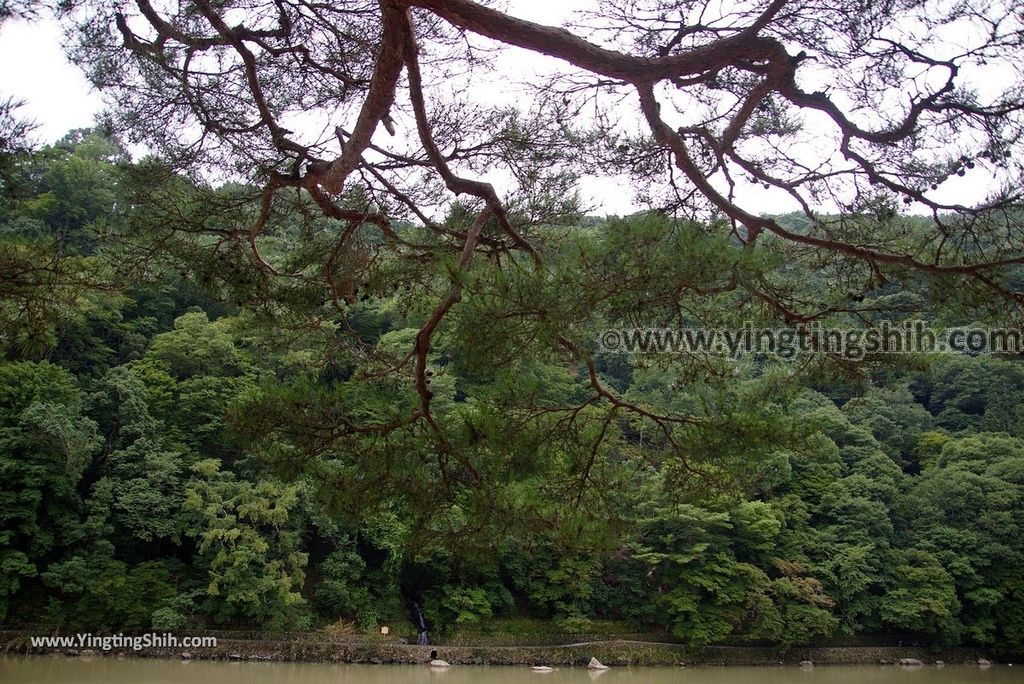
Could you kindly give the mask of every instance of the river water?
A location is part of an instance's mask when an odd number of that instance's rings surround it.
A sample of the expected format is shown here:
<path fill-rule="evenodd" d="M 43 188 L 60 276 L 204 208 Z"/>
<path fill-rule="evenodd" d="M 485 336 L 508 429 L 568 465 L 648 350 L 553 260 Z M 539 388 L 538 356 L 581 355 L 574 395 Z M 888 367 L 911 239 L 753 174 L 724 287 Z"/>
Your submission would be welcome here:
<path fill-rule="evenodd" d="M 879 666 L 759 667 L 616 668 L 600 673 L 580 668 L 562 668 L 550 673 L 535 673 L 527 667 L 490 666 L 457 666 L 443 671 L 424 666 L 352 665 L 305 663 L 210 662 L 148 659 L 37 657 L 0 657 L 0 681 L 5 684 L 403 684 L 589 684 L 595 681 L 605 684 L 957 684 L 964 683 L 1005 684 L 1024 681 L 1024 666 L 998 665 L 983 669 L 976 666 L 916 667 Z"/>

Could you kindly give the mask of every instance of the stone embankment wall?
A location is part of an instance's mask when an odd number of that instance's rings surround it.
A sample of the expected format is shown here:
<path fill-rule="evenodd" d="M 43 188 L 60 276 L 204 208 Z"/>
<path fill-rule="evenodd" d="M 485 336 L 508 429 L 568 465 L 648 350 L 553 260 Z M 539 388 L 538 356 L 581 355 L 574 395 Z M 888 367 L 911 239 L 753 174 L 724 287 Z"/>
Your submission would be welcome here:
<path fill-rule="evenodd" d="M 895 664 L 901 659 L 915 659 L 927 664 L 942 661 L 949 664 L 973 662 L 991 657 L 981 650 L 961 648 L 938 652 L 920 648 L 882 647 L 796 647 L 784 652 L 772 648 L 715 646 L 695 650 L 681 645 L 633 641 L 602 641 L 552 646 L 417 646 L 393 643 L 351 643 L 339 641 L 220 639 L 217 647 L 187 651 L 155 648 L 138 651 L 111 651 L 107 653 L 85 649 L 46 649 L 32 648 L 27 637 L 20 633 L 0 632 L 0 644 L 5 652 L 26 653 L 53 653 L 76 657 L 112 657 L 123 656 L 255 661 L 293 661 L 398 664 L 426 664 L 432 651 L 437 649 L 439 657 L 453 664 L 585 666 L 591 657 L 612 666 L 635 665 L 765 665 L 796 664 L 807 660 L 819 665 L 838 664 Z"/>

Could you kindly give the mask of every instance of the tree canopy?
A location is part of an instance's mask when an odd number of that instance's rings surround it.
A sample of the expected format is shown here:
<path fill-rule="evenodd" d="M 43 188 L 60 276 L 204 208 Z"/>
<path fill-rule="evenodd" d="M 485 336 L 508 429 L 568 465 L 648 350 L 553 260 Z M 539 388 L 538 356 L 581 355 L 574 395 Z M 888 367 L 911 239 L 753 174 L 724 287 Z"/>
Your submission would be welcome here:
<path fill-rule="evenodd" d="M 509 615 L 551 619 L 571 633 L 608 619 L 701 645 L 733 637 L 787 646 L 855 635 L 907 635 L 924 641 L 1024 647 L 1021 509 L 1024 374 L 1016 357 L 870 354 L 858 361 L 838 355 L 614 354 L 595 342 L 609 327 L 876 326 L 884 321 L 1018 325 L 1024 294 L 1021 147 L 1023 20 L 1015 3 L 871 2 L 602 0 L 564 29 L 539 25 L 473 0 L 99 2 L 56 3 L 74 57 L 109 100 L 101 124 L 36 150 L 13 102 L 0 107 L 0 619 L 115 629 L 234 625 L 302 627 L 346 618 L 367 629 L 413 606 L 441 634 Z M 487 82 L 510 77 L 505 48 L 551 60 L 548 78 L 519 86 L 515 103 L 498 103 Z M 616 179 L 644 210 L 626 217 L 590 215 L 580 193 L 595 177 Z M 793 212 L 769 213 L 751 199 L 774 194 L 791 200 Z M 33 15 L 44 3 L 0 4 L 0 17 Z"/>
<path fill-rule="evenodd" d="M 474 315 L 455 305 L 470 295 L 507 340 L 490 340 L 492 358 L 558 353 L 593 364 L 578 325 L 583 311 L 551 300 L 556 283 L 564 300 L 591 291 L 588 312 L 665 324 L 691 298 L 700 298 L 710 324 L 737 301 L 790 324 L 804 324 L 842 310 L 858 318 L 907 303 L 864 299 L 865 294 L 895 280 L 923 279 L 980 311 L 1005 315 L 1024 299 L 1020 279 L 1020 171 L 1022 22 L 1013 2 L 995 2 L 978 9 L 947 2 L 826 3 L 778 0 L 726 4 L 657 0 L 599 1 L 566 29 L 540 25 L 474 0 L 311 3 L 298 1 L 154 3 L 80 2 L 61 10 L 74 43 L 70 51 L 112 103 L 109 123 L 131 141 L 143 144 L 200 185 L 158 183 L 159 168 L 139 184 L 127 209 L 135 223 L 160 226 L 162 247 L 172 234 L 184 235 L 194 263 L 198 244 L 217 253 L 211 280 L 233 272 L 237 297 L 330 299 L 337 324 L 355 331 L 360 302 L 401 289 L 432 292 L 414 336 L 386 348 L 356 332 L 350 338 L 358 378 L 396 377 L 414 387 L 418 398 L 405 412 L 350 421 L 349 430 L 365 435 L 424 421 L 446 440 L 434 417 L 431 354 L 446 326 Z M 571 225 L 581 215 L 577 184 L 595 174 L 625 179 L 639 201 L 657 213 L 713 226 L 719 244 L 707 269 L 637 263 L 649 277 L 592 268 L 587 253 L 577 254 L 570 235 L 550 227 Z M 481 83 L 504 77 L 500 48 L 528 51 L 552 60 L 550 78 L 522 85 L 518 104 L 496 104 Z M 798 213 L 783 221 L 745 203 L 751 188 L 761 186 L 789 198 Z M 645 415 L 591 374 L 585 398 Z M 837 276 L 828 288 L 801 288 L 799 272 L 829 264 Z M 213 196 L 202 188 L 211 177 L 241 182 L 238 193 Z M 924 229 L 909 231 L 896 214 L 905 206 L 923 211 Z M 303 249 L 274 250 L 273 236 L 301 233 Z M 755 267 L 767 258 L 790 263 L 790 279 Z M 983 188 L 954 202 L 957 179 L 966 175 Z M 629 252 L 662 238 L 629 232 L 622 239 Z M 696 236 L 682 235 L 674 249 L 697 254 Z"/>

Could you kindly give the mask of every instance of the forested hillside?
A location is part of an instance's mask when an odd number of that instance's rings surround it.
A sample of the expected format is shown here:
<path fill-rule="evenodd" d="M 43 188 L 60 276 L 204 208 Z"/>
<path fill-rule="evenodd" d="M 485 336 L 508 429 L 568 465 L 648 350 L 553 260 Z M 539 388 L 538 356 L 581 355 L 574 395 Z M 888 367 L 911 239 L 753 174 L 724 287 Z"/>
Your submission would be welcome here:
<path fill-rule="evenodd" d="M 296 195 L 261 213 L 262 188 L 189 179 L 152 157 L 133 163 L 118 141 L 97 131 L 75 131 L 55 146 L 3 155 L 0 210 L 0 620 L 5 625 L 94 630 L 170 630 L 240 626 L 264 630 L 318 627 L 345 619 L 364 631 L 407 621 L 416 601 L 436 635 L 500 615 L 554 619 L 565 632 L 585 632 L 591 620 L 616 620 L 698 645 L 735 637 L 786 645 L 822 642 L 845 635 L 903 635 L 928 643 L 1024 648 L 1024 369 L 1016 359 L 991 356 L 911 355 L 848 360 L 826 357 L 586 354 L 599 332 L 610 325 L 732 325 L 773 320 L 779 298 L 814 292 L 859 305 L 856 315 L 836 304 L 826 320 L 922 318 L 951 323 L 992 320 L 1010 307 L 935 277 L 886 275 L 762 240 L 757 249 L 736 249 L 728 224 L 686 222 L 652 214 L 603 219 L 588 217 L 559 189 L 514 209 L 538 222 L 529 237 L 544 246 L 545 268 L 531 270 L 487 241 L 499 228 L 485 223 L 477 264 L 466 272 L 446 250 L 420 249 L 425 230 L 417 223 L 375 224 L 377 199 L 349 192 L 335 220 L 309 210 L 313 201 Z M 459 294 L 415 373 L 409 351 L 444 295 Z M 913 233 L 929 223 L 887 210 L 850 219 Z M 453 242 L 480 218 L 454 203 L 440 228 Z M 337 240 L 355 216 L 366 239 Z M 426 393 L 430 401 L 425 420 L 412 420 Z M 715 287 L 735 278 L 759 287 L 747 288 Z M 377 247 L 399 244 L 399 257 Z"/>

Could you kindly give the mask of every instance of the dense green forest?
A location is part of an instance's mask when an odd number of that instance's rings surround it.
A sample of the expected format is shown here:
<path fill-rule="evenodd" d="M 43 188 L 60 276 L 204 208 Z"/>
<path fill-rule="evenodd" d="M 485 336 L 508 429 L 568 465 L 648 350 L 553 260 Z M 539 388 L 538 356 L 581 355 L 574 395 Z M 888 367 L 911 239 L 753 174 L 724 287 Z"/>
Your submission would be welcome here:
<path fill-rule="evenodd" d="M 827 260 L 817 265 L 817 283 L 787 271 L 791 259 L 769 243 L 755 255 L 728 249 L 729 231 L 647 215 L 599 220 L 567 211 L 543 233 L 548 270 L 475 268 L 428 358 L 434 424 L 399 422 L 419 401 L 413 385 L 364 370 L 378 352 L 405 353 L 446 284 L 425 279 L 416 264 L 380 255 L 371 230 L 361 249 L 333 256 L 318 278 L 304 278 L 343 223 L 305 216 L 301 200 L 274 215 L 260 242 L 266 268 L 248 261 L 226 228 L 252 220 L 260 193 L 247 186 L 193 182 L 149 158 L 132 164 L 118 142 L 95 131 L 75 131 L 53 147 L 4 155 L 0 207 L 0 346 L 0 619 L 5 625 L 48 629 L 167 630 L 241 626 L 265 630 L 314 628 L 344 620 L 363 630 L 408 622 L 415 601 L 436 635 L 507 615 L 554 620 L 564 632 L 586 632 L 593 620 L 616 620 L 638 631 L 664 631 L 692 645 L 739 638 L 784 645 L 815 643 L 850 635 L 903 635 L 927 643 L 1024 647 L 1024 371 L 1018 360 L 988 356 L 904 356 L 850 363 L 842 360 L 598 355 L 591 367 L 617 399 L 603 405 L 590 400 L 589 367 L 571 356 L 529 346 L 571 331 L 583 340 L 643 309 L 651 321 L 707 321 L 710 299 L 694 292 L 681 319 L 658 302 L 679 300 L 678 284 L 740 271 L 792 289 L 827 287 L 849 276 Z M 925 294 L 941 282 L 876 281 L 865 296 L 892 315 L 982 315 L 968 292 L 957 305 Z M 726 293 L 714 308 L 737 321 L 756 317 L 763 304 Z M 366 283 L 343 282 L 346 259 L 374 263 Z M 638 294 L 600 293 L 599 283 L 639 278 Z M 473 214 L 453 204 L 444 225 L 467 226 Z M 534 325 L 507 314 L 509 307 L 535 308 Z M 399 240 L 416 243 L 419 227 L 398 225 Z M 674 425 L 659 418 L 661 412 L 691 417 Z M 368 197 L 345 200 L 369 215 Z"/>

